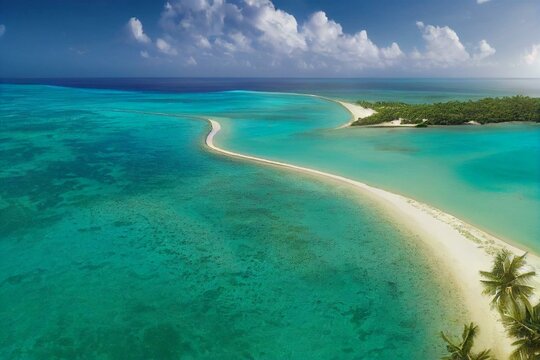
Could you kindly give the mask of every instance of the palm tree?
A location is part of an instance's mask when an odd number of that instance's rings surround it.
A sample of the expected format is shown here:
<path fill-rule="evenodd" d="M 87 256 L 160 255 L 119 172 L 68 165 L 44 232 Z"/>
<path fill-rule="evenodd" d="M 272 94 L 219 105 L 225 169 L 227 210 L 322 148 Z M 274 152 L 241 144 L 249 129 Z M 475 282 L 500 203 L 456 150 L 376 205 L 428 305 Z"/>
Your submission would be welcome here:
<path fill-rule="evenodd" d="M 442 360 L 486 360 L 491 359 L 490 350 L 484 350 L 479 353 L 475 354 L 472 353 L 472 348 L 474 344 L 474 338 L 478 335 L 479 327 L 473 323 L 468 324 L 470 325 L 464 325 L 461 342 L 459 344 L 453 341 L 441 331 L 441 335 L 443 339 L 447 344 L 446 347 L 449 355 L 443 357 Z"/>
<path fill-rule="evenodd" d="M 511 359 L 516 360 L 535 360 L 540 359 L 540 303 L 533 307 L 529 305 L 517 304 L 511 307 L 508 312 L 502 315 L 503 323 L 509 335 L 517 339 L 513 344 L 516 347 L 512 354 Z"/>
<path fill-rule="evenodd" d="M 520 256 L 515 256 L 509 251 L 505 249 L 496 254 L 491 272 L 484 271 L 480 271 L 480 275 L 485 279 L 481 281 L 484 287 L 484 294 L 493 296 L 492 305 L 497 307 L 502 314 L 506 312 L 509 305 L 519 303 L 528 306 L 528 297 L 535 291 L 532 287 L 527 285 L 529 279 L 535 276 L 535 271 L 523 272 L 523 268 L 527 264 L 525 259 L 527 252 Z"/>

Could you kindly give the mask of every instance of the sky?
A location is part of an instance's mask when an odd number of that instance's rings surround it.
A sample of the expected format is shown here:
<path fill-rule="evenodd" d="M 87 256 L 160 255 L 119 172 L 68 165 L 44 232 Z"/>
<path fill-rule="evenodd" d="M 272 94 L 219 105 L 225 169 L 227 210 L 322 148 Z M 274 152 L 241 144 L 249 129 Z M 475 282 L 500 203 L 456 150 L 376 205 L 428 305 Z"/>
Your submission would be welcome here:
<path fill-rule="evenodd" d="M 221 77 L 474 77 L 540 77 L 540 0 L 210 0 L 0 0 L 0 77 Z"/>

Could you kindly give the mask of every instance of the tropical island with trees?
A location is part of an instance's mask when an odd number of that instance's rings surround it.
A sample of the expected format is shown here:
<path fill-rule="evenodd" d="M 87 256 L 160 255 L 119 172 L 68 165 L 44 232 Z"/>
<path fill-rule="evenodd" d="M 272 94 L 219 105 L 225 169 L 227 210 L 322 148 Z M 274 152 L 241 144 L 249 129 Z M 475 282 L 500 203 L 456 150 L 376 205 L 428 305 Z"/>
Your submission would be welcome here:
<path fill-rule="evenodd" d="M 517 95 L 509 97 L 489 98 L 473 101 L 451 101 L 442 103 L 424 104 L 411 104 L 400 102 L 379 102 L 358 101 L 357 104 L 364 108 L 372 109 L 376 112 L 371 115 L 358 119 L 351 124 L 355 126 L 370 125 L 374 126 L 384 124 L 391 125 L 392 121 L 400 120 L 396 125 L 403 125 L 424 127 L 428 125 L 445 125 L 482 124 L 506 122 L 540 122 L 540 98 Z"/>

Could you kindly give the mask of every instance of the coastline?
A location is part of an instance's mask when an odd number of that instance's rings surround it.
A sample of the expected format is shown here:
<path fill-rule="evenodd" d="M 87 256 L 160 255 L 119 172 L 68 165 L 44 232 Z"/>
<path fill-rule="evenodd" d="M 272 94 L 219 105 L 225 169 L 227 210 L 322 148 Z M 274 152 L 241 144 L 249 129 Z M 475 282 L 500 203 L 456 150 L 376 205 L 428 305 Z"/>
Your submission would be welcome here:
<path fill-rule="evenodd" d="M 334 102 L 339 104 L 347 110 L 351 114 L 351 118 L 349 122 L 338 127 L 338 129 L 346 128 L 350 126 L 359 119 L 367 117 L 372 115 L 376 112 L 373 109 L 365 108 L 359 105 L 354 104 L 342 101 L 325 98 L 326 99 Z"/>
<path fill-rule="evenodd" d="M 359 105 L 352 103 L 339 100 L 321 95 L 300 93 L 288 92 L 279 92 L 257 91 L 258 93 L 277 94 L 292 96 L 306 96 L 315 98 L 338 104 L 346 110 L 350 114 L 350 118 L 348 122 L 336 128 L 339 129 L 350 127 L 356 120 L 364 118 L 373 115 L 376 111 L 372 109 L 363 107 Z"/>
<path fill-rule="evenodd" d="M 336 128 L 341 129 L 351 127 L 353 123 L 360 119 L 368 117 L 377 112 L 374 109 L 366 108 L 356 104 L 342 101 L 319 96 L 315 95 L 311 95 L 339 104 L 351 114 L 351 119 L 346 123 Z M 376 124 L 366 125 L 358 125 L 358 127 L 390 128 L 413 128 L 417 126 L 417 124 L 402 123 L 401 119 Z"/>
<path fill-rule="evenodd" d="M 482 294 L 479 271 L 490 269 L 493 256 L 499 249 L 505 248 L 517 254 L 523 253 L 524 251 L 435 208 L 406 197 L 373 187 L 351 179 L 313 169 L 229 151 L 215 145 L 214 138 L 221 129 L 220 122 L 206 118 L 212 127 L 205 140 L 206 145 L 212 150 L 226 156 L 294 170 L 320 178 L 346 184 L 362 194 L 371 198 L 381 205 L 398 224 L 419 235 L 422 242 L 431 252 L 438 264 L 442 264 L 453 280 L 463 298 L 471 320 L 479 325 L 481 330 L 477 343 L 479 347 L 491 348 L 495 356 L 506 357 L 511 351 L 511 340 L 506 336 L 497 312 L 490 309 L 490 299 Z M 528 254 L 528 265 L 539 274 L 540 266 L 540 258 L 534 254 Z M 354 117 L 360 109 L 353 109 L 357 105 L 334 101 L 343 105 Z M 536 278 L 533 284 L 538 290 L 540 283 Z"/>

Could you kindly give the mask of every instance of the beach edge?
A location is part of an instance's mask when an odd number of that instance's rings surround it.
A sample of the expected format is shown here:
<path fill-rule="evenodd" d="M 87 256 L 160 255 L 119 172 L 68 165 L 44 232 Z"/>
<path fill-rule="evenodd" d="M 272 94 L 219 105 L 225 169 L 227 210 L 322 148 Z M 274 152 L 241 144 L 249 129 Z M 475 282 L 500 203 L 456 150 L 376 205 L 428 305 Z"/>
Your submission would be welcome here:
<path fill-rule="evenodd" d="M 482 294 L 479 271 L 490 269 L 493 257 L 500 249 L 507 249 L 519 255 L 524 251 L 493 236 L 457 218 L 427 204 L 341 176 L 305 167 L 238 153 L 224 149 L 216 145 L 214 141 L 222 126 L 216 119 L 204 118 L 210 125 L 210 130 L 205 139 L 205 145 L 214 152 L 230 157 L 301 172 L 322 179 L 335 181 L 349 186 L 362 195 L 367 195 L 381 205 L 396 222 L 416 234 L 431 253 L 452 277 L 453 282 L 458 288 L 472 321 L 479 325 L 481 330 L 477 343 L 481 347 L 491 348 L 494 354 L 499 357 L 508 357 L 511 351 L 511 342 L 499 320 L 499 313 L 490 308 L 490 299 Z M 529 254 L 528 261 L 530 267 L 536 271 L 540 270 L 540 258 L 534 254 Z"/>

